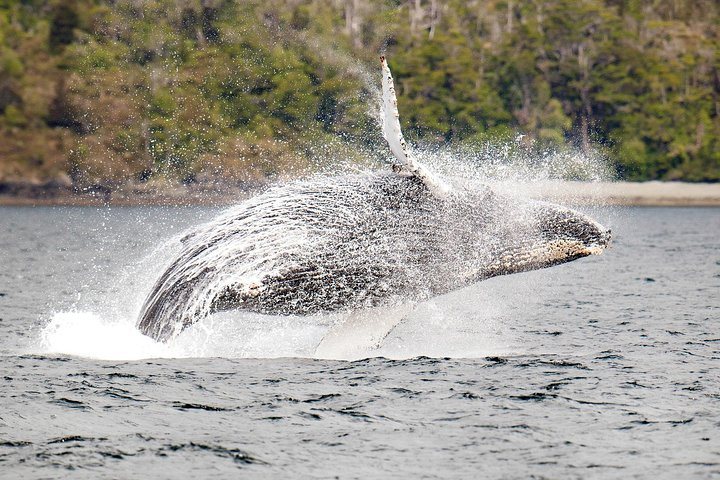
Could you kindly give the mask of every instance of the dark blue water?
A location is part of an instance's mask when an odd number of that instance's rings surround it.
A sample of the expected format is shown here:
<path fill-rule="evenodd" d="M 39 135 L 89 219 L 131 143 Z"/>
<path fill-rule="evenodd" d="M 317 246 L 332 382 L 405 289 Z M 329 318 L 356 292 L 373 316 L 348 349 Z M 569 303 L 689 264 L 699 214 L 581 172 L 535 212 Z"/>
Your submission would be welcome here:
<path fill-rule="evenodd" d="M 255 477 L 366 478 L 370 477 L 455 478 L 720 478 L 720 209 L 632 208 L 594 212 L 598 219 L 612 227 L 616 240 L 606 254 L 546 270 L 493 279 L 421 305 L 387 340 L 376 354 L 401 359 L 374 358 L 351 362 L 312 359 L 312 347 L 328 326 L 320 320 L 251 318 L 235 315 L 219 316 L 192 328 L 170 345 L 159 345 L 133 331 L 134 316 L 153 279 L 174 251 L 163 242 L 188 227 L 214 217 L 216 208 L 2 208 L 0 217 L 0 478 L 121 478 L 128 477 L 167 478 L 245 474 Z"/>

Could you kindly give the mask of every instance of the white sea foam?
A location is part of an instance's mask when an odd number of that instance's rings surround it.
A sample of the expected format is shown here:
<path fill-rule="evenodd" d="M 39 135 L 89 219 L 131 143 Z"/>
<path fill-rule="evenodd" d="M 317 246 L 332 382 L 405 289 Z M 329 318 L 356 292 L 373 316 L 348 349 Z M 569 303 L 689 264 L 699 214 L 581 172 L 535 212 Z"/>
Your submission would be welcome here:
<path fill-rule="evenodd" d="M 54 313 L 49 322 L 41 331 L 39 340 L 31 353 L 68 355 L 106 360 L 136 360 L 150 358 L 224 357 L 229 358 L 268 358 L 291 357 L 314 358 L 316 348 L 329 329 L 347 319 L 348 314 L 301 316 L 272 316 L 243 312 L 228 312 L 212 315 L 188 328 L 167 343 L 157 342 L 141 333 L 135 326 L 136 317 L 75 310 Z M 348 360 L 379 356 L 397 359 L 421 356 L 470 358 L 514 353 L 519 350 L 503 320 L 506 316 L 506 298 L 497 295 L 497 285 L 488 289 L 476 286 L 415 306 L 407 315 L 396 320 L 404 320 L 378 348 L 372 345 L 359 346 L 350 338 L 336 349 L 335 355 L 321 357 Z M 387 315 L 397 314 L 392 309 L 388 309 Z M 384 314 L 375 310 L 374 315 Z M 475 298 L 468 302 L 468 296 Z"/>
<path fill-rule="evenodd" d="M 135 360 L 144 358 L 167 357 L 175 356 L 168 345 L 158 343 L 140 333 L 131 322 L 104 319 L 96 313 L 84 311 L 55 312 L 48 324 L 41 332 L 39 344 L 35 353 L 46 354 L 62 354 L 108 360 Z"/>

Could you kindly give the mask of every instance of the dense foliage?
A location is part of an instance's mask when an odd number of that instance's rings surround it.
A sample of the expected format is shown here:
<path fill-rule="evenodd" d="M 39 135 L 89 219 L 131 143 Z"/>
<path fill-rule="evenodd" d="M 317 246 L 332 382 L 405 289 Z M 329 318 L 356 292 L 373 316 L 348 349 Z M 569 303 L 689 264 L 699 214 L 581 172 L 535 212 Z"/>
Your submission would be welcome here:
<path fill-rule="evenodd" d="M 45 180 L 68 177 L 75 185 L 157 181 L 192 181 L 215 177 L 244 180 L 299 171 L 340 155 L 351 157 L 378 137 L 378 128 L 371 116 L 377 90 L 377 53 L 388 52 L 396 78 L 407 136 L 417 142 L 477 144 L 511 138 L 521 131 L 532 147 L 543 150 L 569 148 L 600 149 L 616 162 L 620 176 L 632 179 L 720 180 L 720 7 L 715 0 L 536 0 L 525 2 L 503 0 L 0 0 L 0 179 Z"/>

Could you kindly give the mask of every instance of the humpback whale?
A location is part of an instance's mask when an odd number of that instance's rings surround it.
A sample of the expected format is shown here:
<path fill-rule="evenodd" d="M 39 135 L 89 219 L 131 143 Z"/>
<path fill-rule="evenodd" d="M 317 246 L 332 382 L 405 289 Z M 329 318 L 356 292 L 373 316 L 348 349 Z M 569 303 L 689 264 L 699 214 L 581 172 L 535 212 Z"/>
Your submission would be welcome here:
<path fill-rule="evenodd" d="M 383 74 L 382 131 L 394 158 L 392 168 L 385 172 L 318 177 L 282 184 L 225 211 L 217 218 L 184 236 L 180 253 L 157 279 L 141 310 L 137 326 L 142 333 L 163 342 L 179 334 L 186 327 L 213 313 L 235 309 L 273 315 L 309 315 L 318 313 L 352 311 L 421 301 L 492 277 L 544 268 L 602 252 L 610 242 L 610 230 L 582 214 L 559 205 L 502 195 L 485 186 L 438 178 L 413 156 L 402 136 L 392 75 L 384 57 L 380 60 Z M 385 334 L 393 327 L 384 325 Z"/>

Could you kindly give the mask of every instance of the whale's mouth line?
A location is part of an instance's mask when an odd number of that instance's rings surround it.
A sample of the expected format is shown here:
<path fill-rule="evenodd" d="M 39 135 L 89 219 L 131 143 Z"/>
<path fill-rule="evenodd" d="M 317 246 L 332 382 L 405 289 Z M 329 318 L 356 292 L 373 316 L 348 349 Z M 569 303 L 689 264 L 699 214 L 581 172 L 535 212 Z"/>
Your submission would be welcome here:
<path fill-rule="evenodd" d="M 586 249 L 589 255 L 601 255 L 605 250 L 611 246 L 612 240 L 612 233 L 610 229 L 603 229 L 601 236 L 597 241 L 592 244 L 587 246 Z"/>
<path fill-rule="evenodd" d="M 606 247 L 594 246 L 596 247 L 590 247 L 586 249 L 586 252 L 590 255 L 601 255 Z"/>

